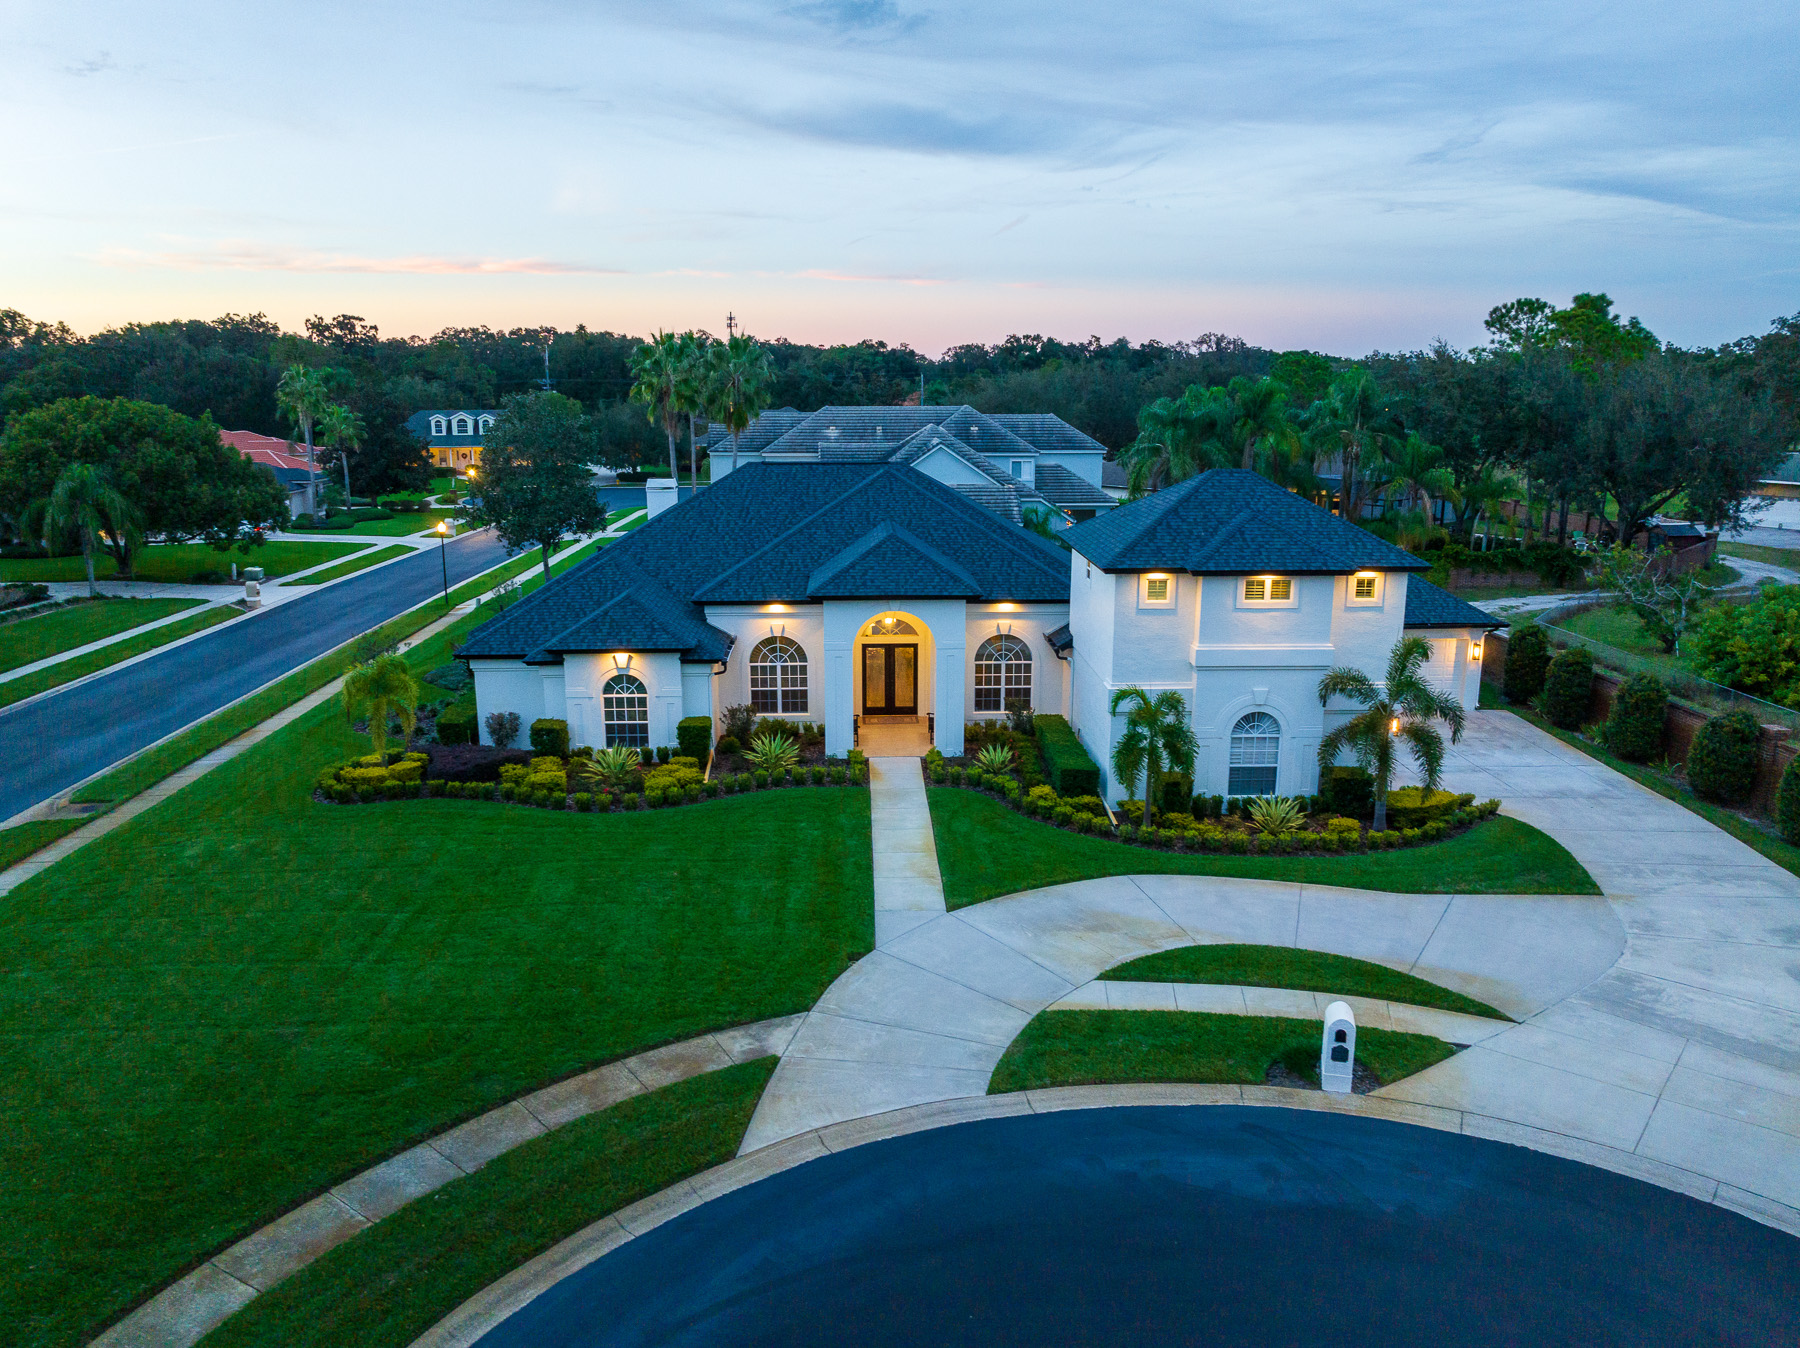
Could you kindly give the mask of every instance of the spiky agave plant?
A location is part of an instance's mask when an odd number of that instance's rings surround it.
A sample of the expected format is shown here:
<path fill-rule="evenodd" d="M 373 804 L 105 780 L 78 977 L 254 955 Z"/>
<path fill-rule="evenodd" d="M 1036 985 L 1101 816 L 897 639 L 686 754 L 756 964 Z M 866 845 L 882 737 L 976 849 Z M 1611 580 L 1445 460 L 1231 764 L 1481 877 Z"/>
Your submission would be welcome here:
<path fill-rule="evenodd" d="M 976 756 L 975 761 L 978 767 L 985 773 L 1001 774 L 1011 772 L 1016 758 L 1013 751 L 1009 746 L 994 744 L 984 747 Z"/>
<path fill-rule="evenodd" d="M 622 789 L 631 785 L 640 766 L 640 759 L 636 750 L 625 746 L 614 746 L 597 751 L 591 760 L 578 760 L 570 769 L 581 784 L 587 787 L 598 785 L 613 789 Z"/>
<path fill-rule="evenodd" d="M 1297 831 L 1305 817 L 1304 807 L 1298 799 L 1283 797 L 1259 797 L 1251 800 L 1247 806 L 1250 823 L 1259 832 L 1277 836 Z"/>
<path fill-rule="evenodd" d="M 756 736 L 752 739 L 746 756 L 756 769 L 768 772 L 773 776 L 793 767 L 798 762 L 799 750 L 797 743 L 787 736 L 778 733 L 766 732 Z"/>

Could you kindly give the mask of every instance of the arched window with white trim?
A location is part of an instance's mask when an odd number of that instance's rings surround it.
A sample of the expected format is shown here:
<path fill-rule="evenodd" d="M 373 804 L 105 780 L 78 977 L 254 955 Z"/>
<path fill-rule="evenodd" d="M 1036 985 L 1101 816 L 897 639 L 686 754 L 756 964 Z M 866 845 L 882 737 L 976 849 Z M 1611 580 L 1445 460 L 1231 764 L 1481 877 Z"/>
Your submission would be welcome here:
<path fill-rule="evenodd" d="M 648 695 L 644 683 L 633 675 L 621 672 L 609 678 L 602 688 L 602 708 L 606 747 L 622 746 L 641 749 L 648 746 Z"/>
<path fill-rule="evenodd" d="M 1025 642 L 1012 635 L 996 635 L 983 642 L 977 650 L 975 658 L 975 712 L 1004 712 L 1011 701 L 1032 702 L 1032 656 Z"/>
<path fill-rule="evenodd" d="M 455 418 L 454 425 L 454 433 L 463 437 L 472 433 L 472 423 L 468 417 L 460 415 Z"/>
<path fill-rule="evenodd" d="M 446 419 L 440 416 L 434 416 L 431 420 L 431 431 L 434 436 L 442 436 L 446 434 L 446 430 L 447 424 Z"/>
<path fill-rule="evenodd" d="M 749 664 L 751 706 L 756 713 L 782 716 L 807 713 L 808 708 L 807 658 L 803 649 L 794 641 L 784 636 L 770 636 L 757 644 L 751 652 Z"/>
<path fill-rule="evenodd" d="M 1280 743 L 1280 725 L 1274 716 L 1266 712 L 1258 711 L 1246 714 L 1237 721 L 1231 732 L 1228 787 L 1227 794 L 1231 796 L 1270 796 L 1276 793 Z"/>
<path fill-rule="evenodd" d="M 479 418 L 479 432 L 484 434 L 491 429 L 495 422 L 495 418 L 490 415 L 485 415 Z"/>

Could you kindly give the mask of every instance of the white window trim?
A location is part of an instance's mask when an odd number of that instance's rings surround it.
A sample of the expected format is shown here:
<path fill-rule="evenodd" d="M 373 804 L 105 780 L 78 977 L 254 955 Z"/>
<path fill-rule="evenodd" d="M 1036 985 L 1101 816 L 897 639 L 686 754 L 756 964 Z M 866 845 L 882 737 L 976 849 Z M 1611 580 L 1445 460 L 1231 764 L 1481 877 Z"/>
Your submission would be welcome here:
<path fill-rule="evenodd" d="M 1159 572 L 1155 573 L 1140 573 L 1138 579 L 1138 606 L 1142 609 L 1170 609 L 1175 607 L 1179 580 L 1173 572 Z M 1150 597 L 1150 583 L 1152 579 L 1166 580 L 1168 583 L 1166 597 L 1159 600 Z"/>
<path fill-rule="evenodd" d="M 483 416 L 478 419 L 477 426 L 477 433 L 484 434 L 491 429 L 495 422 L 495 418 L 491 416 Z"/>
<path fill-rule="evenodd" d="M 441 417 L 433 417 L 431 420 L 432 435 L 443 436 L 447 434 L 447 423 L 445 418 Z"/>
<path fill-rule="evenodd" d="M 1271 573 L 1254 576 L 1238 576 L 1233 579 L 1235 603 L 1237 609 L 1253 611 L 1294 609 L 1298 607 L 1301 587 L 1300 577 L 1279 575 Z M 1245 582 L 1256 577 L 1269 580 L 1286 579 L 1290 582 L 1289 598 L 1285 600 L 1264 599 L 1254 600 L 1245 598 Z"/>
<path fill-rule="evenodd" d="M 1356 593 L 1356 584 L 1359 579 L 1369 579 L 1369 574 L 1359 575 L 1353 573 L 1346 577 L 1346 607 L 1379 609 L 1384 606 L 1386 591 L 1386 577 L 1384 573 L 1374 571 L 1375 591 L 1372 598 L 1357 598 Z"/>
<path fill-rule="evenodd" d="M 473 434 L 473 423 L 468 417 L 458 415 L 452 422 L 454 429 L 453 433 L 460 436 Z"/>

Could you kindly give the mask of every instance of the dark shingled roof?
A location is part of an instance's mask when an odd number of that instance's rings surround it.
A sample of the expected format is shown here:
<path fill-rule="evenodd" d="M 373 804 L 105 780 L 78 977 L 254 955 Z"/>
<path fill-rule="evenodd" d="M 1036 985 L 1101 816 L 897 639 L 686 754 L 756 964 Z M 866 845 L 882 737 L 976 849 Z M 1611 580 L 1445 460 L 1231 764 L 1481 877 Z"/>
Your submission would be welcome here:
<path fill-rule="evenodd" d="M 1249 471 L 1218 468 L 1076 525 L 1063 535 L 1073 548 L 1096 565 L 1110 571 L 1173 570 L 1197 574 L 1290 573 L 1344 573 L 1359 570 L 1426 570 L 1428 563 Z"/>
<path fill-rule="evenodd" d="M 1407 629 L 1438 627 L 1493 629 L 1510 625 L 1417 576 L 1408 577 L 1404 625 Z"/>
<path fill-rule="evenodd" d="M 1059 464 L 1040 463 L 1035 470 L 1035 487 L 1039 494 L 1060 507 L 1069 508 L 1113 508 L 1117 503 L 1115 498 Z"/>
<path fill-rule="evenodd" d="M 983 601 L 1067 603 L 1070 561 L 1063 550 L 981 508 L 939 482 L 901 465 L 746 465 L 554 579 L 470 635 L 457 654 L 474 658 L 554 660 L 565 652 L 678 651 L 686 661 L 713 662 L 728 658 L 732 638 L 704 620 L 705 603 L 810 602 L 826 596 L 962 597 Z"/>

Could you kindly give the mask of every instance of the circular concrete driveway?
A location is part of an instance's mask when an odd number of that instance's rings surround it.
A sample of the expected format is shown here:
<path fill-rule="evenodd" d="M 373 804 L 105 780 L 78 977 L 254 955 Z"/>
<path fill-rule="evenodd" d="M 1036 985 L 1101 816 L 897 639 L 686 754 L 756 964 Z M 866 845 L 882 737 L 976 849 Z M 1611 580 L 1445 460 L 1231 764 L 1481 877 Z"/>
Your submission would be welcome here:
<path fill-rule="evenodd" d="M 485 1348 L 595 1348 L 599 1345 L 1310 1344 L 1455 1345 L 1771 1344 L 1800 1342 L 1800 1242 L 1710 1204 L 1529 1150 L 1366 1118 L 1275 1109 L 1135 1107 L 1016 1116 L 927 1131 L 827 1156 L 726 1195 L 660 1226 L 557 1283 L 478 1341 Z"/>

